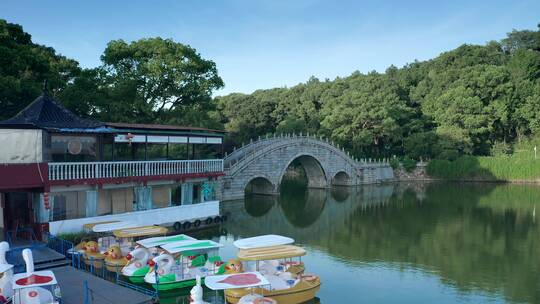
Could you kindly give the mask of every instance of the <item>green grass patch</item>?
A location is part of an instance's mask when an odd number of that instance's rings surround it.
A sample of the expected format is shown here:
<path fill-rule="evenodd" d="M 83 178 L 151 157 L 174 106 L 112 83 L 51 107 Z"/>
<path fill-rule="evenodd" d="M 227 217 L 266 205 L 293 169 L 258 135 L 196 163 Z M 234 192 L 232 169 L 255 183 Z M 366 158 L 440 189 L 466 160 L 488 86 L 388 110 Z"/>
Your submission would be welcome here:
<path fill-rule="evenodd" d="M 535 160 L 534 155 L 526 157 L 520 153 L 509 156 L 496 156 L 492 157 L 484 156 L 479 157 L 473 156 L 463 156 L 453 161 L 443 160 L 432 160 L 427 167 L 427 174 L 432 177 L 448 179 L 464 179 L 502 181 L 515 181 L 519 180 L 530 181 L 535 181 L 540 180 L 540 159 Z"/>
<path fill-rule="evenodd" d="M 68 241 L 73 243 L 75 245 L 79 244 L 83 239 L 89 236 L 88 233 L 83 232 L 80 232 L 76 233 L 66 233 L 58 234 L 57 237 Z"/>

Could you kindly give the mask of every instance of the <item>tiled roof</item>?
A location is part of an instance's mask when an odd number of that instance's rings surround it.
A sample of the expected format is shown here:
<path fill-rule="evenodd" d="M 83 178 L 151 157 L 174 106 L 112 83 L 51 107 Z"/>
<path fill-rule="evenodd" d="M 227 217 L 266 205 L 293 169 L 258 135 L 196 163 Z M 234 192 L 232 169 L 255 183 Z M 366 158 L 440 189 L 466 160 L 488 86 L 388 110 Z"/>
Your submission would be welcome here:
<path fill-rule="evenodd" d="M 104 123 L 93 120 L 81 118 L 64 107 L 61 103 L 57 101 L 45 91 L 24 109 L 10 119 L 0 122 L 0 127 L 14 127 L 29 128 L 52 129 L 68 128 L 75 129 L 81 129 L 96 128 L 104 126 Z"/>

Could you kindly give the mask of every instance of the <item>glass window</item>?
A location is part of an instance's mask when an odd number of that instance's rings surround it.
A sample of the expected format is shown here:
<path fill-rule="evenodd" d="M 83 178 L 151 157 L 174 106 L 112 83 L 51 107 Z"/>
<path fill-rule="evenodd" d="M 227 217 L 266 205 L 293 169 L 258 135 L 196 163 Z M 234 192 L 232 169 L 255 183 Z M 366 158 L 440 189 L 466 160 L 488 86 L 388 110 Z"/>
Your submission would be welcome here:
<path fill-rule="evenodd" d="M 97 150 L 96 137 L 92 136 L 80 136 L 76 135 L 72 136 L 64 135 L 51 135 L 51 157 L 54 162 L 74 162 L 97 161 Z"/>
<path fill-rule="evenodd" d="M 167 158 L 167 146 L 166 144 L 154 143 L 148 143 L 147 148 L 148 157 L 147 155 L 148 160 L 166 160 Z"/>
<path fill-rule="evenodd" d="M 201 185 L 199 184 L 193 184 L 193 192 L 192 201 L 195 205 L 195 203 L 200 203 L 201 201 Z"/>
<path fill-rule="evenodd" d="M 177 184 L 179 185 L 175 185 L 172 187 L 171 198 L 171 203 L 173 206 L 177 206 L 181 205 L 182 199 L 182 188 L 181 184 Z"/>
<path fill-rule="evenodd" d="M 188 155 L 188 149 L 189 145 L 185 144 L 177 143 L 170 143 L 169 146 L 169 159 L 176 160 L 182 160 L 189 159 L 190 155 Z"/>
<path fill-rule="evenodd" d="M 141 160 L 145 160 L 145 143 L 115 143 L 115 157 L 114 155 L 116 161 L 122 161 Z"/>

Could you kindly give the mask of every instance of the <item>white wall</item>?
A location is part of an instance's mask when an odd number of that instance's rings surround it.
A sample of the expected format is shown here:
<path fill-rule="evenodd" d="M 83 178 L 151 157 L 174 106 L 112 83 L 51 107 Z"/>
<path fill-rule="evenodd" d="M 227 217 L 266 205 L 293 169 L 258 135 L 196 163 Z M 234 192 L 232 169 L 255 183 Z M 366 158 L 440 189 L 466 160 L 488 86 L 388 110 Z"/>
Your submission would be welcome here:
<path fill-rule="evenodd" d="M 42 130 L 22 129 L 0 129 L 0 163 L 27 163 L 42 162 L 43 157 L 42 148 L 43 144 L 42 143 L 43 134 Z"/>
<path fill-rule="evenodd" d="M 155 209 L 151 210 L 130 212 L 119 214 L 101 216 L 75 219 L 50 222 L 49 225 L 50 233 L 54 235 L 62 233 L 71 233 L 83 231 L 83 225 L 87 223 L 91 223 L 107 221 L 129 221 L 134 222 L 141 226 L 150 225 L 172 224 L 175 222 L 216 216 L 219 215 L 219 201 L 211 201 L 197 204 Z"/>

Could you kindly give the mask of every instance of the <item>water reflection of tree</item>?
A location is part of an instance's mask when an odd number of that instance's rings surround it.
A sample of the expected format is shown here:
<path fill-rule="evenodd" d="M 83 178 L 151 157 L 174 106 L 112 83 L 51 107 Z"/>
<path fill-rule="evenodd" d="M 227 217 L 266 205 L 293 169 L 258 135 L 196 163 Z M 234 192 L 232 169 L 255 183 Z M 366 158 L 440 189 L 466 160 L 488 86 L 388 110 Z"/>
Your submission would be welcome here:
<path fill-rule="evenodd" d="M 538 302 L 540 298 L 536 287 L 540 282 L 539 278 L 540 264 L 539 227 L 532 221 L 532 216 L 521 218 L 512 206 L 518 204 L 504 191 L 494 191 L 498 186 L 483 184 L 435 184 L 427 188 L 425 201 L 420 204 L 414 191 L 405 191 L 401 195 L 392 197 L 391 202 L 383 208 L 359 208 L 350 213 L 344 220 L 336 220 L 336 226 L 341 222 L 341 227 L 334 229 L 324 237 L 331 238 L 332 242 L 322 240 L 328 247 L 329 252 L 352 261 L 381 261 L 408 265 L 437 271 L 445 283 L 454 285 L 461 290 L 479 289 L 496 293 L 502 289 L 506 297 L 514 301 L 525 301 Z M 520 197 L 518 193 L 526 191 L 522 186 L 512 186 L 516 198 Z M 536 191 L 536 201 L 540 203 L 540 191 Z"/>
<path fill-rule="evenodd" d="M 351 263 L 382 262 L 400 267 L 413 267 L 439 274 L 442 282 L 465 292 L 472 290 L 502 294 L 510 301 L 525 302 L 540 302 L 540 294 L 536 291 L 540 283 L 540 229 L 533 216 L 540 201 L 540 188 L 518 185 L 435 183 L 424 187 L 412 187 L 397 185 L 360 187 L 358 191 L 353 191 L 344 202 L 336 203 L 332 195 L 321 195 L 321 191 L 295 189 L 291 194 L 283 193 L 279 200 L 279 208 L 273 208 L 263 216 L 256 218 L 245 213 L 236 215 L 239 220 L 230 221 L 230 231 L 235 235 L 250 236 L 267 233 L 285 234 L 295 238 L 300 243 L 317 248 Z"/>
<path fill-rule="evenodd" d="M 343 202 L 347 200 L 353 190 L 351 187 L 332 187 L 330 191 L 330 193 L 333 199 L 337 202 Z"/>

